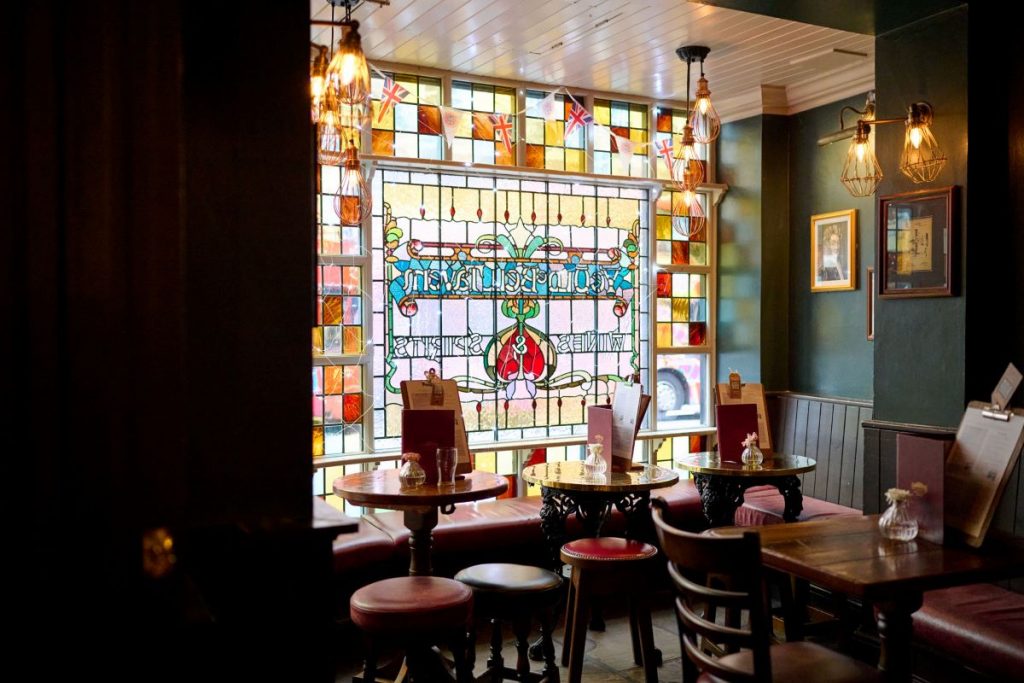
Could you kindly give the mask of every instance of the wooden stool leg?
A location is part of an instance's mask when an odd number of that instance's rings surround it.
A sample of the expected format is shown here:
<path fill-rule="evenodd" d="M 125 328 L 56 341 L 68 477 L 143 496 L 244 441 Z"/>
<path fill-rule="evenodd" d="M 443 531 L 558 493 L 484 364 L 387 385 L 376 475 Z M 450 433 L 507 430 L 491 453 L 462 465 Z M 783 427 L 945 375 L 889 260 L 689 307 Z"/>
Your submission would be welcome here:
<path fill-rule="evenodd" d="M 512 623 L 513 631 L 515 635 L 515 645 L 517 652 L 517 656 L 516 671 L 518 680 L 523 681 L 528 681 L 530 672 L 530 663 L 528 655 L 529 642 L 530 618 L 529 614 L 521 614 L 514 617 Z"/>
<path fill-rule="evenodd" d="M 477 620 L 474 618 L 471 622 L 467 635 L 466 654 L 467 664 L 471 670 L 474 668 L 476 659 L 477 625 Z"/>
<path fill-rule="evenodd" d="M 630 599 L 631 607 L 631 613 L 635 611 L 637 627 L 641 648 L 646 683 L 658 683 L 658 672 L 659 656 L 655 649 L 653 635 L 653 629 L 649 607 L 645 604 L 635 604 L 643 598 L 634 597 Z"/>
<path fill-rule="evenodd" d="M 569 683 L 581 683 L 583 658 L 586 646 L 587 624 L 590 597 L 588 583 L 589 579 L 584 572 L 574 568 L 575 595 L 572 616 L 573 621 L 571 633 L 567 632 L 566 637 L 570 642 L 569 671 Z"/>
<path fill-rule="evenodd" d="M 362 680 L 367 683 L 374 683 L 377 673 L 377 653 L 375 645 L 371 638 L 366 638 L 364 667 Z"/>
<path fill-rule="evenodd" d="M 564 633 L 562 650 L 561 655 L 561 665 L 566 668 L 569 663 L 569 657 L 571 638 L 574 626 L 574 614 L 576 594 L 575 579 L 576 570 L 573 568 L 573 576 L 570 580 L 566 602 L 566 612 Z"/>
<path fill-rule="evenodd" d="M 555 662 L 554 646 L 552 640 L 552 633 L 555 617 L 555 607 L 543 610 L 541 617 L 540 629 L 541 631 L 541 643 L 544 661 L 544 667 L 542 673 L 544 680 L 548 683 L 559 683 L 559 672 Z"/>
<path fill-rule="evenodd" d="M 640 666 L 643 662 L 642 655 L 642 651 L 637 620 L 637 610 L 634 600 L 630 599 L 629 604 L 629 626 L 634 663 Z"/>
<path fill-rule="evenodd" d="M 495 618 L 491 619 L 492 625 L 490 656 L 487 662 L 487 669 L 492 672 L 492 680 L 497 681 L 502 680 L 501 672 L 504 666 L 504 661 L 501 653 L 502 647 L 502 634 L 501 623 L 499 619 Z"/>

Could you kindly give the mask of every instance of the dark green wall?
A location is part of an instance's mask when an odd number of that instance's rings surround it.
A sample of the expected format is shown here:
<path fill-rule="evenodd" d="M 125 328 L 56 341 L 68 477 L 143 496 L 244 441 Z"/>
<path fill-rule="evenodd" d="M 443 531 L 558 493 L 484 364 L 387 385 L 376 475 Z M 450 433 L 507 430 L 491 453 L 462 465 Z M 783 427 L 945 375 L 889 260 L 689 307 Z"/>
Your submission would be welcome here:
<path fill-rule="evenodd" d="M 761 170 L 763 117 L 759 116 L 723 125 L 718 144 L 717 179 L 730 187 L 720 206 L 718 234 L 719 267 L 718 272 L 718 314 L 717 319 L 718 381 L 726 381 L 730 369 L 735 369 L 748 381 L 761 381 L 761 268 L 762 174 Z"/>
<path fill-rule="evenodd" d="M 817 146 L 817 139 L 839 129 L 839 111 L 844 105 L 863 110 L 866 96 L 861 95 L 793 115 L 790 119 L 789 173 L 793 183 L 789 206 L 789 308 L 790 318 L 788 354 L 790 372 L 788 389 L 815 395 L 864 399 L 873 398 L 873 343 L 866 339 L 866 296 L 865 266 L 874 264 L 875 228 L 875 197 L 853 198 L 838 180 L 850 141 L 844 140 L 822 147 Z M 817 214 L 855 208 L 857 221 L 856 290 L 837 292 L 810 292 L 810 216 Z M 846 125 L 850 126 L 856 115 L 847 112 Z"/>
<path fill-rule="evenodd" d="M 791 256 L 790 217 L 791 175 L 790 171 L 789 116 L 765 115 L 763 119 L 762 140 L 762 230 L 761 315 L 761 382 L 770 390 L 782 390 L 790 388 L 790 352 L 791 317 L 788 276 Z"/>
<path fill-rule="evenodd" d="M 900 125 L 884 125 L 876 128 L 876 154 L 886 175 L 876 195 L 880 196 L 919 189 L 959 185 L 962 200 L 967 198 L 967 10 L 963 7 L 879 36 L 876 41 L 876 85 L 879 118 L 903 116 L 910 102 L 927 99 L 935 109 L 933 132 L 950 160 L 936 180 L 924 186 L 914 184 L 897 169 L 905 129 Z M 965 393 L 965 324 L 966 294 L 962 267 L 952 280 L 961 294 L 952 297 L 879 300 L 877 308 L 874 371 L 875 419 L 897 422 L 956 427 L 968 398 Z M 961 233 L 965 228 L 965 201 L 961 202 L 960 217 Z M 962 266 L 963 250 L 958 257 L 954 251 L 954 266 Z"/>

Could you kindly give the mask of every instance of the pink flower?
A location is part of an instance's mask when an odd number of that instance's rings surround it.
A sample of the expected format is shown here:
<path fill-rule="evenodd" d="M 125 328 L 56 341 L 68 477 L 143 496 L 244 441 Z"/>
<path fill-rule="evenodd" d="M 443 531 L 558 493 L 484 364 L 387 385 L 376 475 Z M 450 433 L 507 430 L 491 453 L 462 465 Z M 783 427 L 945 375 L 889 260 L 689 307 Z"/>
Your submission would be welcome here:
<path fill-rule="evenodd" d="M 747 448 L 756 445 L 759 436 L 755 433 L 748 433 L 746 437 L 742 442 L 742 445 Z"/>

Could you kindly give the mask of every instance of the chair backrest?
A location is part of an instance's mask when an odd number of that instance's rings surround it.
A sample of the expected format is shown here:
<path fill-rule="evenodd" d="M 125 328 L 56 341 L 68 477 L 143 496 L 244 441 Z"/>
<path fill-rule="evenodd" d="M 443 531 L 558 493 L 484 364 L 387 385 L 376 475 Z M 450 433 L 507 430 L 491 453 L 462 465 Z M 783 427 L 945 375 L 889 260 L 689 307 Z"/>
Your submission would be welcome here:
<path fill-rule="evenodd" d="M 729 681 L 771 681 L 770 642 L 770 614 L 764 582 L 759 536 L 754 531 L 732 538 L 709 537 L 680 530 L 668 524 L 663 517 L 668 504 L 660 497 L 652 500 L 652 514 L 661 548 L 668 560 L 668 568 L 677 593 L 676 608 L 681 644 L 687 656 L 699 669 Z M 741 648 L 752 650 L 753 670 L 731 667 L 705 652 L 706 643 L 722 652 L 733 652 Z M 727 614 L 724 624 L 717 623 L 716 618 L 720 608 Z M 747 617 L 747 626 L 741 626 L 744 613 Z"/>

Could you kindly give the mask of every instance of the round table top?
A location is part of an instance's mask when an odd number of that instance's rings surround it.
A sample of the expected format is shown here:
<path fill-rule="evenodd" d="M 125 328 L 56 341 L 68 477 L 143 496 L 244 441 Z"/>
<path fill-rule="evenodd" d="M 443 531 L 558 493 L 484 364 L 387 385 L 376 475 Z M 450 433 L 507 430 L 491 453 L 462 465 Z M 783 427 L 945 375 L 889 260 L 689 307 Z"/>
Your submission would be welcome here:
<path fill-rule="evenodd" d="M 588 492 L 615 492 L 648 491 L 653 489 L 671 486 L 678 481 L 680 475 L 672 470 L 652 465 L 634 465 L 635 469 L 623 473 L 613 472 L 589 476 L 585 474 L 582 460 L 536 464 L 523 469 L 522 476 L 527 482 L 537 484 L 547 488 Z"/>
<path fill-rule="evenodd" d="M 356 473 L 334 479 L 333 488 L 335 494 L 355 504 L 364 506 L 403 510 L 439 506 L 494 497 L 507 491 L 509 481 L 503 476 L 486 472 L 474 471 L 457 477 L 454 488 L 443 488 L 433 484 L 424 484 L 414 487 L 401 487 L 397 468 Z"/>
<path fill-rule="evenodd" d="M 800 474 L 814 470 L 816 466 L 816 461 L 804 456 L 780 454 L 766 455 L 760 465 L 746 465 L 738 462 L 722 461 L 717 457 L 718 453 L 702 452 L 684 456 L 675 462 L 677 466 L 694 473 L 739 477 L 776 477 Z"/>

